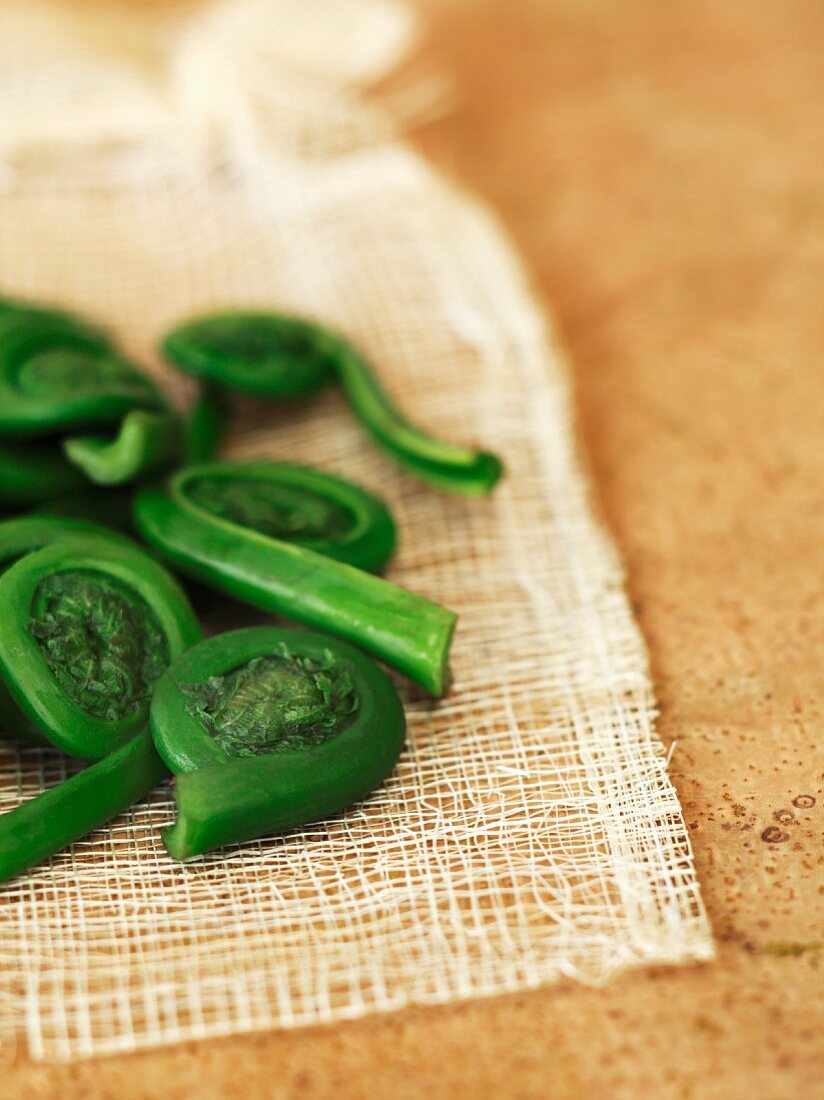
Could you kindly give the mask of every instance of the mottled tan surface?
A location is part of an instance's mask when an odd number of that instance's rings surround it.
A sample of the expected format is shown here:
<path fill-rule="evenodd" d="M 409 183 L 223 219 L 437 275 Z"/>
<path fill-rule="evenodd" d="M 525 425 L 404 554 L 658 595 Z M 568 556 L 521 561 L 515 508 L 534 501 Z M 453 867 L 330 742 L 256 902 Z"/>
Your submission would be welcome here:
<path fill-rule="evenodd" d="M 0 1077 L 0 1095 L 73 1098 L 190 1097 L 412 1098 L 517 1097 L 783 1098 L 824 1096 L 824 1015 L 821 995 L 824 931 L 821 570 L 824 502 L 824 6 L 818 1 L 507 0 L 454 3 L 428 1 L 433 20 L 429 56 L 455 75 L 464 96 L 454 115 L 427 128 L 422 144 L 438 162 L 490 199 L 519 243 L 542 295 L 553 306 L 573 361 L 583 439 L 592 461 L 597 495 L 627 560 L 631 593 L 651 650 L 664 740 L 677 742 L 671 770 L 682 799 L 719 948 L 718 962 L 699 969 L 626 974 L 601 992 L 568 986 L 510 998 L 290 1034 L 270 1034 L 60 1068 L 17 1063 Z M 799 795 L 817 799 L 813 807 L 792 806 Z"/>

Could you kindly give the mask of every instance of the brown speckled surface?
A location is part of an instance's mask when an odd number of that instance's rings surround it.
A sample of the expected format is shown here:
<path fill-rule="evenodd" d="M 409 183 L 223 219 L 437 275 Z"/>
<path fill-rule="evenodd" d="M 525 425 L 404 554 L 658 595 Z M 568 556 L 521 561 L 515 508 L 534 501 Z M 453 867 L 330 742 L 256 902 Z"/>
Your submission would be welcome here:
<path fill-rule="evenodd" d="M 824 1095 L 824 902 L 821 577 L 824 504 L 824 82 L 824 8 L 818 0 L 663 3 L 659 0 L 421 0 L 432 16 L 429 57 L 455 75 L 464 98 L 452 116 L 428 127 L 420 141 L 435 160 L 486 196 L 508 224 L 557 319 L 574 364 L 579 416 L 600 503 L 627 561 L 630 592 L 650 647 L 665 740 L 678 742 L 670 768 L 682 799 L 719 948 L 718 962 L 694 969 L 626 974 L 600 992 L 568 985 L 521 996 L 298 1033 L 264 1035 L 66 1067 L 30 1066 L 23 1057 L 0 1076 L 0 1095 L 73 1098 L 185 1097 L 435 1098 L 714 1097 L 777 1100 Z"/>

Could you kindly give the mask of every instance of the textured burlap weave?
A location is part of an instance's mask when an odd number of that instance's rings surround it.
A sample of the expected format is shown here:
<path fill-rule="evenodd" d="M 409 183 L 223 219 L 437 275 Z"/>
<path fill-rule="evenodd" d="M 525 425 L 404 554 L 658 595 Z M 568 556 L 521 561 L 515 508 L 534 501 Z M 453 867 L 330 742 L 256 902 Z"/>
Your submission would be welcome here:
<path fill-rule="evenodd" d="M 707 958 L 712 950 L 681 813 L 652 724 L 654 711 L 643 644 L 630 614 L 614 549 L 593 518 L 574 453 L 565 366 L 532 305 L 507 244 L 482 210 L 451 190 L 394 138 L 392 115 L 365 91 L 408 49 L 415 27 L 405 8 L 376 0 L 254 0 L 132 25 L 27 2 L 4 7 L 0 39 L 0 289 L 75 306 L 109 322 L 130 354 L 162 373 L 153 349 L 165 327 L 195 311 L 236 302 L 276 306 L 317 316 L 345 331 L 369 353 L 405 412 L 443 437 L 480 443 L 505 455 L 509 476 L 490 500 L 464 500 L 423 488 L 369 445 L 336 392 L 284 410 L 250 404 L 240 407 L 226 455 L 303 460 L 351 476 L 390 500 L 404 537 L 389 577 L 459 611 L 451 695 L 437 704 L 404 687 L 410 723 L 409 745 L 395 774 L 373 798 L 334 820 L 180 866 L 167 859 L 157 832 L 174 814 L 168 789 L 29 875 L 0 888 L 0 1036 L 7 1052 L 21 1039 L 34 1059 L 68 1059 L 256 1029 L 344 1019 L 375 1011 L 524 989 L 567 975 L 598 983 L 623 966 Z M 0 749 L 0 810 L 9 808 L 67 773 L 57 753 Z"/>

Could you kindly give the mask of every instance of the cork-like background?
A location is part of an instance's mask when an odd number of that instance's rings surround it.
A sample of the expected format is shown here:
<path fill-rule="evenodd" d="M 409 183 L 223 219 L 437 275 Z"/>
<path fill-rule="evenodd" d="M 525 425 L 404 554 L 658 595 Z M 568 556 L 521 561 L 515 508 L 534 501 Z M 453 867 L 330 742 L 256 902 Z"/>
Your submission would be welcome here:
<path fill-rule="evenodd" d="M 664 741 L 676 743 L 671 766 L 694 843 L 697 868 L 720 947 L 718 961 L 698 968 L 625 974 L 600 991 L 569 984 L 511 998 L 417 1011 L 324 1029 L 239 1038 L 63 1067 L 28 1064 L 23 1053 L 0 1073 L 0 1097 L 237 1098 L 506 1098 L 651 1097 L 662 1100 L 815 1097 L 824 1090 L 824 797 L 822 733 L 824 474 L 824 8 L 818 0 L 690 0 L 419 0 L 430 26 L 423 57 L 453 77 L 459 95 L 453 112 L 421 130 L 415 141 L 442 168 L 488 198 L 521 248 L 539 296 L 552 308 L 572 359 L 582 445 L 591 464 L 595 497 L 624 553 L 632 599 L 650 649 Z"/>

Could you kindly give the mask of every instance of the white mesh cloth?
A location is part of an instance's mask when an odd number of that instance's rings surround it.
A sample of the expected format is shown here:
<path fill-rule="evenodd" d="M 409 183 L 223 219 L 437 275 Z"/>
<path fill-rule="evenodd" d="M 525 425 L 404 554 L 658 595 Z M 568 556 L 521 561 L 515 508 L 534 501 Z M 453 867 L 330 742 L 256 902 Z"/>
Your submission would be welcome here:
<path fill-rule="evenodd" d="M 226 451 L 230 456 L 270 456 L 314 463 L 357 479 L 392 502 L 404 538 L 389 577 L 460 612 L 451 696 L 436 704 L 407 689 L 409 745 L 394 776 L 374 796 L 337 819 L 180 866 L 168 860 L 157 835 L 174 811 L 168 789 L 30 874 L 0 888 L 0 1035 L 8 1052 L 20 1038 L 34 1059 L 69 1059 L 257 1029 L 345 1019 L 380 1010 L 521 990 L 567 975 L 597 983 L 624 966 L 705 958 L 713 951 L 680 810 L 652 724 L 654 708 L 642 642 L 630 613 L 614 548 L 592 517 L 574 452 L 564 363 L 548 339 L 507 244 L 482 210 L 454 192 L 394 138 L 392 120 L 364 90 L 399 58 L 415 30 L 407 9 L 385 0 L 254 0 L 132 25 L 27 2 L 3 8 L 0 50 L 0 290 L 74 306 L 110 323 L 128 351 L 161 373 L 153 348 L 166 326 L 196 311 L 236 303 L 271 305 L 314 315 L 346 331 L 370 354 L 404 411 L 443 437 L 480 443 L 505 455 L 508 476 L 490 500 L 463 500 L 427 489 L 399 471 L 364 438 L 335 392 L 288 410 L 245 406 Z M 67 774 L 58 754 L 4 747 L 0 755 L 0 809 L 7 809 Z"/>

